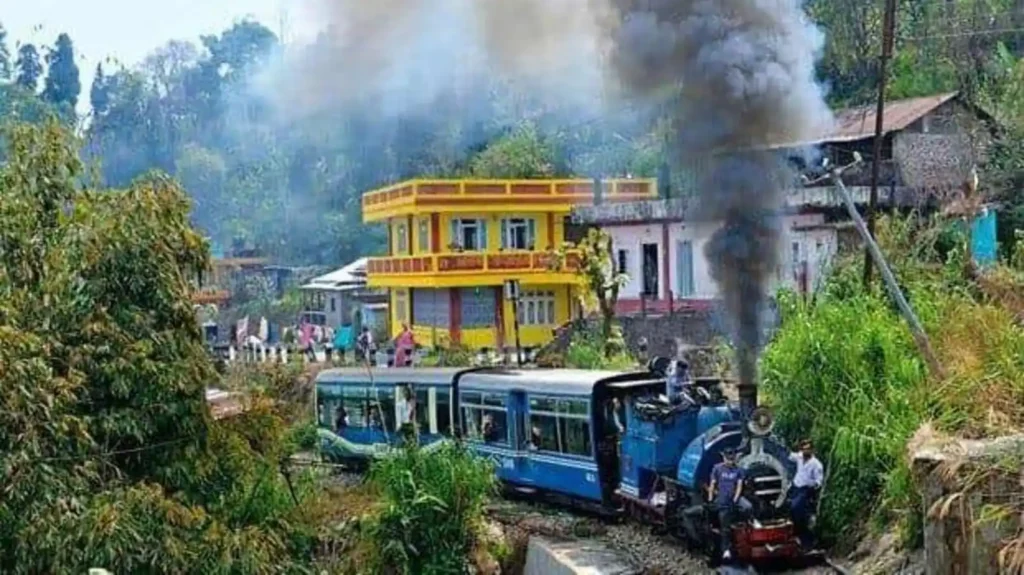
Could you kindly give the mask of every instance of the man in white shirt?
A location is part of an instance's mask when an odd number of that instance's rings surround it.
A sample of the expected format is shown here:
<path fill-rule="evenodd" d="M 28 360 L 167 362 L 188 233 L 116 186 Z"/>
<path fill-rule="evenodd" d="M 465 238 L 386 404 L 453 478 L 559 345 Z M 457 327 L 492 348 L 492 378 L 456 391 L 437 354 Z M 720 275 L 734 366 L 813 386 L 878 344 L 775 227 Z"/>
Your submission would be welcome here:
<path fill-rule="evenodd" d="M 796 463 L 797 468 L 790 493 L 790 507 L 796 531 L 802 545 L 809 548 L 812 544 L 812 535 L 810 531 L 810 520 L 814 512 L 818 494 L 823 484 L 823 464 L 814 456 L 812 443 L 808 440 L 804 440 L 800 445 L 800 451 L 790 454 L 790 460 Z"/>

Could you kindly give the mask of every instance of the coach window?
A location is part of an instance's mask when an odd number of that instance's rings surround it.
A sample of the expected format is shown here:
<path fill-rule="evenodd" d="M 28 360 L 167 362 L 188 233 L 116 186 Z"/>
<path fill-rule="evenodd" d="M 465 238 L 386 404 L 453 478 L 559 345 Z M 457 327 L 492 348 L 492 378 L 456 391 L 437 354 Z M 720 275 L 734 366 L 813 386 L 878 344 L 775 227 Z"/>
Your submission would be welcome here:
<path fill-rule="evenodd" d="M 415 394 L 414 415 L 417 428 L 420 433 L 430 433 L 429 388 L 422 387 L 415 390 Z"/>
<path fill-rule="evenodd" d="M 541 450 L 588 457 L 592 455 L 592 448 L 590 434 L 589 407 L 588 401 L 584 399 L 562 399 L 539 397 L 530 397 L 530 424 L 534 441 L 539 443 L 536 447 Z"/>
<path fill-rule="evenodd" d="M 474 392 L 462 392 L 460 401 L 467 438 L 473 440 L 493 443 L 508 444 L 508 433 L 506 407 L 506 398 L 502 395 L 498 394 Z M 490 433 L 485 438 L 486 427 L 490 427 Z"/>
<path fill-rule="evenodd" d="M 367 419 L 368 403 L 367 390 L 364 388 L 347 387 L 342 389 L 343 403 L 348 419 L 348 427 L 353 428 L 361 428 L 367 426 Z"/>
<path fill-rule="evenodd" d="M 390 433 L 396 431 L 396 407 L 394 393 L 392 389 L 384 388 L 378 388 L 371 391 L 370 402 L 371 406 L 379 407 L 379 411 L 375 415 L 382 418 L 374 424 L 383 425 L 383 431 Z"/>
<path fill-rule="evenodd" d="M 447 435 L 451 433 L 451 416 L 450 412 L 451 400 L 450 390 L 437 388 L 436 391 L 436 409 L 437 427 L 438 433 Z"/>

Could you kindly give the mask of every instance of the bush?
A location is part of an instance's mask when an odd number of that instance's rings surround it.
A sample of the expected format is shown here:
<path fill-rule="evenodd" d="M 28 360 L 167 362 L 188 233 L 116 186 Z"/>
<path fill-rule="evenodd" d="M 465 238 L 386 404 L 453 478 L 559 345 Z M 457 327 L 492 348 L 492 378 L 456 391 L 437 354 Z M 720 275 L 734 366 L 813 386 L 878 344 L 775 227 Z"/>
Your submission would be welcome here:
<path fill-rule="evenodd" d="M 465 572 L 473 546 L 482 525 L 485 501 L 495 490 L 495 475 L 490 461 L 478 457 L 459 444 L 450 443 L 432 451 L 424 451 L 413 445 L 395 455 L 375 463 L 370 472 L 370 482 L 379 492 L 381 500 L 377 517 L 373 521 L 369 533 L 373 551 L 373 572 L 432 574 Z"/>
<path fill-rule="evenodd" d="M 779 431 L 786 437 L 809 437 L 814 440 L 826 466 L 827 477 L 820 518 L 823 536 L 840 541 L 857 535 L 856 527 L 871 517 L 879 524 L 896 522 L 909 544 L 920 538 L 920 499 L 910 475 L 906 453 L 907 442 L 921 425 L 931 421 L 942 431 L 969 437 L 995 436 L 1024 425 L 1024 334 L 1011 312 L 987 295 L 966 275 L 962 251 L 954 248 L 942 262 L 931 248 L 937 235 L 932 226 L 917 227 L 905 221 L 880 221 L 879 241 L 928 335 L 946 375 L 940 382 L 929 374 L 902 317 L 879 285 L 864 289 L 860 280 L 860 258 L 841 263 L 813 303 L 790 296 L 779 297 L 783 322 L 761 362 L 766 400 L 776 409 Z"/>
<path fill-rule="evenodd" d="M 637 365 L 636 360 L 625 350 L 625 346 L 616 343 L 606 344 L 597 332 L 590 331 L 581 331 L 575 333 L 569 346 L 564 356 L 564 367 L 583 369 L 599 369 L 622 370 L 636 369 Z M 612 328 L 613 338 L 621 340 L 621 329 L 617 325 Z M 617 351 L 609 356 L 605 354 L 608 349 L 614 349 Z"/>

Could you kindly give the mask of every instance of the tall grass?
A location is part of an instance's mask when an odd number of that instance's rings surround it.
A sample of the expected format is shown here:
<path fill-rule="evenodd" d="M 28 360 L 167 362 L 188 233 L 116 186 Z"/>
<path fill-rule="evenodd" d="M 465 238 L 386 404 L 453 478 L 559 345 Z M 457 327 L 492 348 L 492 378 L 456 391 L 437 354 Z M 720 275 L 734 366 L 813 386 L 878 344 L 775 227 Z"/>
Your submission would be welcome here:
<path fill-rule="evenodd" d="M 496 487 L 491 461 L 477 457 L 461 445 L 453 443 L 427 453 L 412 444 L 395 456 L 376 462 L 370 472 L 369 482 L 379 493 L 380 499 L 377 512 L 368 533 L 371 544 L 370 572 L 404 574 L 437 574 L 464 573 L 481 529 L 485 503 Z"/>
<path fill-rule="evenodd" d="M 1011 312 L 977 287 L 964 272 L 962 253 L 954 248 L 941 255 L 935 247 L 938 238 L 934 226 L 918 228 L 908 220 L 889 220 L 881 224 L 879 238 L 947 373 L 940 382 L 929 375 L 904 322 L 880 286 L 861 287 L 859 258 L 839 264 L 822 293 L 809 302 L 788 294 L 780 298 L 783 324 L 762 358 L 765 398 L 776 409 L 780 430 L 786 437 L 809 437 L 815 441 L 828 471 L 820 518 L 823 535 L 834 540 L 851 539 L 867 521 L 898 524 L 908 544 L 921 537 L 920 499 L 908 469 L 907 442 L 919 427 L 929 421 L 942 431 L 962 436 L 988 437 L 1024 428 L 1024 332 Z"/>

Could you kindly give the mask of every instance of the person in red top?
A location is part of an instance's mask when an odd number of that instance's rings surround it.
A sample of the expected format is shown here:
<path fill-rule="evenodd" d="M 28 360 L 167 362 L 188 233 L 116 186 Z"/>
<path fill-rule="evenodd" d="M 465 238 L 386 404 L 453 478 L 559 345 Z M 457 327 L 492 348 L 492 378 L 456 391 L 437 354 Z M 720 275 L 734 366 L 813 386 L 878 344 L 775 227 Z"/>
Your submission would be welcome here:
<path fill-rule="evenodd" d="M 401 333 L 396 337 L 395 342 L 396 351 L 395 358 L 395 363 L 396 367 L 407 367 L 411 365 L 412 361 L 412 355 L 415 348 L 415 341 L 414 336 L 407 323 L 403 323 L 403 328 Z"/>

